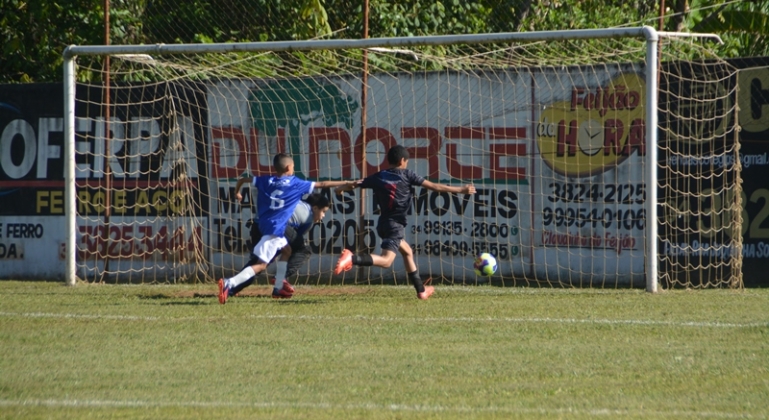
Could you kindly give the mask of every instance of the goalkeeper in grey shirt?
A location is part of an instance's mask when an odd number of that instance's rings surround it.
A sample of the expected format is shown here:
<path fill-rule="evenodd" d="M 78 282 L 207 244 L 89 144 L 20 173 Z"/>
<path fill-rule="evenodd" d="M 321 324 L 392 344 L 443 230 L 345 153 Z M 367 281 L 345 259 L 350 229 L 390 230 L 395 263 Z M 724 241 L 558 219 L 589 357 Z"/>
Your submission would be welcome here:
<path fill-rule="evenodd" d="M 297 273 L 301 267 L 309 258 L 312 253 L 304 236 L 313 224 L 321 222 L 329 208 L 329 198 L 317 192 L 309 195 L 302 201 L 298 203 L 288 222 L 284 235 L 289 244 L 281 250 L 277 257 L 279 261 L 287 263 L 285 279 L 281 279 L 284 283 L 284 290 L 289 291 L 292 295 L 295 288 L 286 280 Z M 258 223 L 254 222 L 251 227 L 250 235 L 252 243 L 258 243 L 262 236 Z M 246 287 L 255 283 L 255 276 L 229 291 L 229 296 L 234 296 Z M 277 279 L 271 278 L 269 283 L 273 284 Z M 252 265 L 251 260 L 246 265 Z"/>

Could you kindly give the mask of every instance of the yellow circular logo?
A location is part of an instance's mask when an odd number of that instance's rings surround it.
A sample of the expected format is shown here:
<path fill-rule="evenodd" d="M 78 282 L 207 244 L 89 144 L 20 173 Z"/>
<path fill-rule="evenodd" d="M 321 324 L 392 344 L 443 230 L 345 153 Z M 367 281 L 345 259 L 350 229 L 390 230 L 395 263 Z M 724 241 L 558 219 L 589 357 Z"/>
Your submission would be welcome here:
<path fill-rule="evenodd" d="M 603 172 L 616 166 L 635 152 L 642 156 L 646 155 L 645 142 L 645 81 L 639 74 L 623 74 L 613 79 L 607 86 L 591 87 L 573 87 L 569 101 L 557 102 L 547 106 L 541 113 L 536 135 L 541 156 L 547 165 L 557 173 L 571 177 L 584 177 Z"/>

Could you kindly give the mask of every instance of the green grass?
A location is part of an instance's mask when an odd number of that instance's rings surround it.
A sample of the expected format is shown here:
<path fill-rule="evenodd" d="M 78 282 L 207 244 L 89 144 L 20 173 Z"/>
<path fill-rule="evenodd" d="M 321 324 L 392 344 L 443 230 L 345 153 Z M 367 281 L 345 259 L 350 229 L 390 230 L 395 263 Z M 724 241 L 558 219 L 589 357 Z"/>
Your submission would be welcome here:
<path fill-rule="evenodd" d="M 210 286 L 171 286 L 67 285 L 38 282 L 0 282 L 0 418 L 281 418 L 285 419 L 484 418 L 765 418 L 769 416 L 769 289 L 672 291 L 651 295 L 639 290 L 567 290 L 440 286 L 431 300 L 418 302 L 412 289 L 401 287 L 299 287 L 294 300 L 275 301 L 264 296 L 232 298 L 227 305 L 219 305 Z"/>

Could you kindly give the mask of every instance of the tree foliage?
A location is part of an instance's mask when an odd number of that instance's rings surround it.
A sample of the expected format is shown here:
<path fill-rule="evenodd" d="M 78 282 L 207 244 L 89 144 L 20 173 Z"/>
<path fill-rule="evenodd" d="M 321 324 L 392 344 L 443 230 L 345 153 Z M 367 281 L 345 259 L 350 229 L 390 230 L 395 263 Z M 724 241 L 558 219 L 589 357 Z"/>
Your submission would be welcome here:
<path fill-rule="evenodd" d="M 728 57 L 769 56 L 769 0 L 756 0 L 731 3 L 725 3 L 715 0 L 693 0 L 689 7 L 694 10 L 687 21 L 686 29 L 695 32 L 707 32 L 720 34 L 725 42 L 719 49 L 720 55 Z M 675 11 L 679 13 L 685 13 L 683 8 Z"/>
<path fill-rule="evenodd" d="M 4 0 L 0 12 L 0 38 L 2 42 L 3 57 L 0 61 L 0 82 L 35 82 L 56 81 L 62 79 L 62 53 L 66 46 L 73 44 L 104 44 L 104 17 L 103 0 L 68 0 L 38 1 Z M 133 43 L 138 41 L 140 20 L 132 12 L 130 5 L 135 10 L 141 9 L 141 2 L 121 0 L 113 2 L 114 6 L 111 15 L 111 35 L 112 43 Z"/>
<path fill-rule="evenodd" d="M 308 39 L 329 34 L 330 30 L 326 11 L 321 0 L 295 0 L 291 1 L 271 0 L 150 0 L 143 14 L 145 42 L 158 43 L 230 42 L 293 40 Z"/>
<path fill-rule="evenodd" d="M 110 0 L 110 44 L 192 43 L 295 40 L 323 37 L 359 38 L 364 36 L 363 0 Z M 646 25 L 658 27 L 659 0 L 370 0 L 369 17 L 369 37 L 378 37 L 553 30 Z M 52 0 L 44 1 L 4 0 L 0 7 L 0 36 L 4 56 L 0 63 L 0 82 L 40 82 L 61 80 L 62 51 L 69 44 L 105 44 L 103 0 Z M 672 31 L 714 32 L 721 35 L 725 42 L 718 51 L 723 57 L 769 55 L 769 0 L 726 2 L 719 0 L 667 0 L 665 30 Z M 436 48 L 438 54 L 448 50 Z"/>

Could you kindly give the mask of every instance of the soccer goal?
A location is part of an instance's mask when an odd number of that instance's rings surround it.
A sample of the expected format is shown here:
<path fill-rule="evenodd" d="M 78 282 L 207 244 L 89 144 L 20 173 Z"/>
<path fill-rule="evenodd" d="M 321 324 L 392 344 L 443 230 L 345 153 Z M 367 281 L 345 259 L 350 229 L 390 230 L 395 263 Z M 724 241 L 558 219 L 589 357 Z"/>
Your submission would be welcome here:
<path fill-rule="evenodd" d="M 740 287 L 742 211 L 735 111 L 736 97 L 735 70 L 708 50 L 717 36 L 662 33 L 645 27 L 628 28 L 374 39 L 215 44 L 71 46 L 64 52 L 66 163 L 66 280 L 136 282 L 210 281 L 237 272 L 248 259 L 254 203 L 247 183 L 240 203 L 235 198 L 237 177 L 270 174 L 272 156 L 282 151 L 293 156 L 298 177 L 315 180 L 360 179 L 387 167 L 386 151 L 394 145 L 404 145 L 410 152 L 409 168 L 427 180 L 458 185 L 475 184 L 475 195 L 451 195 L 416 187 L 406 235 L 422 275 L 444 283 L 572 287 L 706 287 Z M 306 240 L 313 253 L 294 281 L 306 284 L 408 283 L 399 257 L 390 269 L 357 269 L 333 277 L 333 265 L 343 248 L 361 252 L 380 252 L 376 228 L 378 209 L 369 190 L 358 190 L 338 196 L 325 189 L 331 205 L 325 219 L 307 231 Z M 492 277 L 476 277 L 471 262 L 481 251 L 495 255 L 499 267 Z"/>

